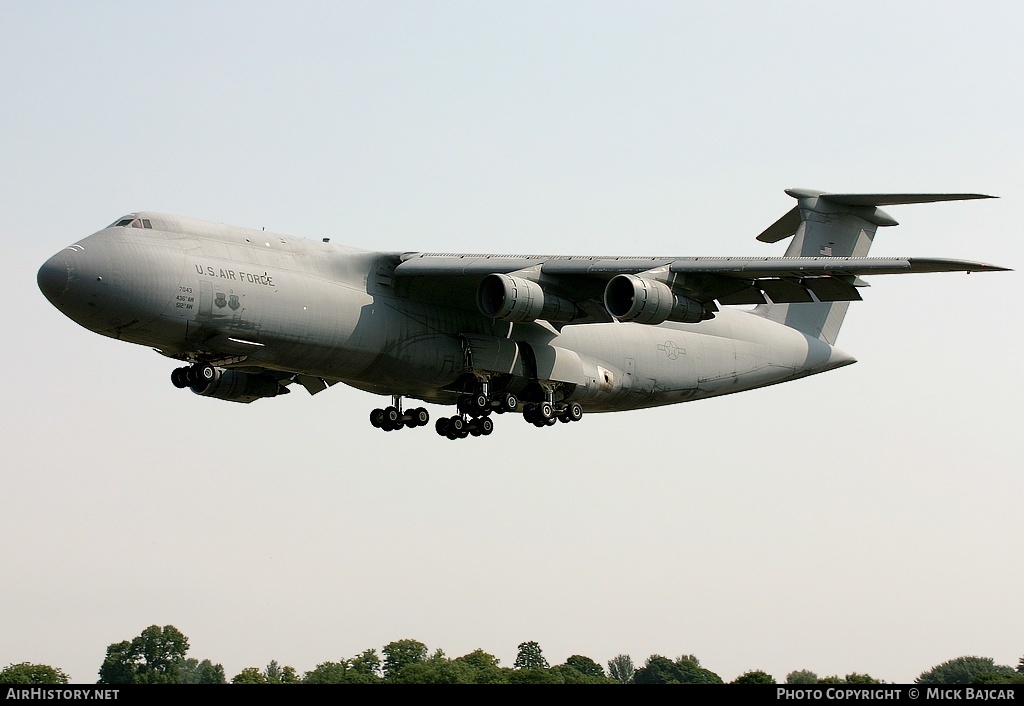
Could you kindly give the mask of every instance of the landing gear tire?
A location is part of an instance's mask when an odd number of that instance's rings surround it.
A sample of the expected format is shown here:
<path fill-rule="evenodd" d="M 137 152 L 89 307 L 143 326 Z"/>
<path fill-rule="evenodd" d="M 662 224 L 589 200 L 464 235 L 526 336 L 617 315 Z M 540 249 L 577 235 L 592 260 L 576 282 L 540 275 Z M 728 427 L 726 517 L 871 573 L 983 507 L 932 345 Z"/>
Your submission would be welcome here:
<path fill-rule="evenodd" d="M 412 418 L 415 423 L 414 426 L 424 426 L 428 424 L 430 419 L 429 412 L 423 407 L 412 410 Z"/>
<path fill-rule="evenodd" d="M 465 438 L 468 434 L 465 421 L 460 416 L 454 416 L 449 418 L 448 435 L 450 439 Z"/>
<path fill-rule="evenodd" d="M 189 382 L 187 380 L 188 368 L 181 367 L 172 370 L 171 377 L 171 381 L 174 386 L 179 389 L 183 389 L 189 386 Z"/>
<path fill-rule="evenodd" d="M 577 402 L 572 402 L 567 407 L 565 416 L 568 421 L 579 421 L 583 415 L 583 407 Z"/>
<path fill-rule="evenodd" d="M 517 411 L 519 406 L 519 399 L 513 394 L 509 393 L 502 397 L 499 412 L 506 412 L 513 413 Z"/>
<path fill-rule="evenodd" d="M 383 428 L 384 418 L 384 410 L 379 408 L 373 410 L 370 414 L 370 421 L 372 426 L 376 428 Z"/>
<path fill-rule="evenodd" d="M 469 402 L 469 412 L 475 416 L 480 416 L 490 411 L 490 402 L 488 396 L 482 393 L 478 393 L 471 396 Z"/>
<path fill-rule="evenodd" d="M 439 436 L 448 436 L 449 432 L 450 423 L 450 419 L 446 417 L 438 418 L 435 424 L 435 430 Z"/>

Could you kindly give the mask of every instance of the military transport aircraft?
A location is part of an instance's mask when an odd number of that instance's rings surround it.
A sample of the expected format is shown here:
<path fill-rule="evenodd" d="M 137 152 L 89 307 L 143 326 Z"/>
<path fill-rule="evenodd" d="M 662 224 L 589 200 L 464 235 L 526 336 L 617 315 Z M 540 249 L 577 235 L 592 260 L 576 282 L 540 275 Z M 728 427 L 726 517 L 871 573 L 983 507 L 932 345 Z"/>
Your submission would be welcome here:
<path fill-rule="evenodd" d="M 392 398 L 391 404 L 371 411 L 370 423 L 384 432 L 426 425 L 430 417 L 425 407 L 403 408 L 403 397 L 457 407 L 457 413 L 436 420 L 436 433 L 451 439 L 491 434 L 495 414 L 518 412 L 536 427 L 579 421 L 585 412 L 609 412 L 659 406 L 748 390 L 812 375 L 856 362 L 833 345 L 850 302 L 861 299 L 862 275 L 999 270 L 1006 268 L 962 260 L 866 257 L 877 227 L 897 224 L 880 206 L 990 197 L 977 194 L 837 194 L 791 188 L 797 205 L 757 237 L 768 244 L 793 237 L 784 257 L 617 257 L 373 252 L 158 213 L 134 212 L 52 256 L 38 271 L 38 286 L 51 303 L 81 326 L 110 337 L 150 347 L 187 365 L 172 370 L 171 383 L 203 396 L 243 403 L 288 392 L 293 383 L 315 394 L 338 382 Z"/>

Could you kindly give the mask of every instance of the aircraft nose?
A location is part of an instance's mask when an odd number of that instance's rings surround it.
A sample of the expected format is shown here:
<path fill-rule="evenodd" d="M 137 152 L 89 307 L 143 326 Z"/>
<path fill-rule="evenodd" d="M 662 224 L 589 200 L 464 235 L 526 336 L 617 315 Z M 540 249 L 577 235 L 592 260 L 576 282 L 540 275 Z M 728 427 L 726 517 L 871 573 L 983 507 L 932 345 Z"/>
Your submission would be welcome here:
<path fill-rule="evenodd" d="M 57 304 L 68 289 L 71 277 L 71 269 L 68 262 L 63 253 L 58 253 L 50 258 L 42 265 L 37 274 L 37 283 L 41 291 L 51 303 Z"/>

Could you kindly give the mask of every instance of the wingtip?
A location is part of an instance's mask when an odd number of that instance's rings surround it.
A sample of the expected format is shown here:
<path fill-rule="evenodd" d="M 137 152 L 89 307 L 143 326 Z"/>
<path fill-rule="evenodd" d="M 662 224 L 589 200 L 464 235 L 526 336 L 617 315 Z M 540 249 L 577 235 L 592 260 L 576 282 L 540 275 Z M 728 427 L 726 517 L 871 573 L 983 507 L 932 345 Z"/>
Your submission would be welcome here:
<path fill-rule="evenodd" d="M 998 272 L 1002 271 L 1005 272 L 1009 271 L 1010 272 L 1014 271 L 1012 268 L 1004 267 L 987 263 L 974 263 L 974 267 L 965 271 L 969 272 Z"/>

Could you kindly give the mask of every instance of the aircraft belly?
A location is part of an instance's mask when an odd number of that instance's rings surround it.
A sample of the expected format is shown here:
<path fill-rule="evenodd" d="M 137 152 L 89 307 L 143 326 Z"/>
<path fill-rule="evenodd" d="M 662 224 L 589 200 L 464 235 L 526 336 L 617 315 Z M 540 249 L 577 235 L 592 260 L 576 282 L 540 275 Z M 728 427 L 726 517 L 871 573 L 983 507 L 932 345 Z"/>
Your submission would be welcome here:
<path fill-rule="evenodd" d="M 555 343 L 578 352 L 588 370 L 613 371 L 613 385 L 599 385 L 599 374 L 588 373 L 591 383 L 576 391 L 572 398 L 582 400 L 590 411 L 609 411 L 659 406 L 762 387 L 835 367 L 831 347 L 788 328 L 741 311 L 722 311 L 715 320 L 692 324 L 665 324 L 658 326 L 631 324 L 605 324 L 565 327 Z"/>

